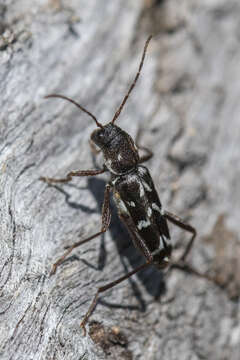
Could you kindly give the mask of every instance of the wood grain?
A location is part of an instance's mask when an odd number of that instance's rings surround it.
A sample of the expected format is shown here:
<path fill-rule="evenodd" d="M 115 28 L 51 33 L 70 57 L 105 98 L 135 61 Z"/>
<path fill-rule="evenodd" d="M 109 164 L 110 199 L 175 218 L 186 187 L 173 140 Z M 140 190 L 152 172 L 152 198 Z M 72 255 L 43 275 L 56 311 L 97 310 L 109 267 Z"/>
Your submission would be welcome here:
<path fill-rule="evenodd" d="M 4 360 L 121 359 L 167 360 L 184 359 L 238 360 L 240 348 L 240 317 L 238 297 L 239 250 L 240 148 L 239 97 L 240 91 L 239 0 L 219 1 L 215 0 L 117 1 L 91 0 L 86 2 L 47 0 L 42 1 L 6 0 L 0 6 L 0 236 L 0 358 Z M 145 41 L 151 33 L 155 36 L 150 44 L 141 76 L 117 123 L 135 137 L 139 128 L 143 129 L 140 142 L 154 151 L 155 155 L 148 165 L 165 208 L 190 221 L 198 229 L 198 236 L 189 261 L 202 271 L 215 272 L 217 263 L 226 284 L 226 276 L 234 280 L 235 302 L 229 299 L 228 290 L 176 270 L 167 278 L 156 270 L 149 269 L 104 294 L 92 317 L 88 329 L 91 336 L 84 337 L 79 325 L 98 286 L 113 280 L 138 266 L 143 260 L 133 246 L 126 231 L 121 225 L 114 210 L 111 228 L 105 236 L 77 249 L 58 270 L 55 276 L 49 277 L 51 266 L 69 244 L 100 230 L 100 211 L 107 174 L 92 179 L 74 179 L 71 184 L 48 186 L 38 180 L 40 176 L 61 177 L 71 170 L 92 168 L 101 163 L 101 158 L 93 159 L 88 142 L 94 123 L 89 117 L 70 104 L 58 99 L 43 100 L 44 95 L 55 92 L 74 98 L 95 115 L 101 123 L 107 123 L 112 117 L 135 75 Z M 178 257 L 188 235 L 171 228 L 176 249 L 174 254 Z M 230 255 L 224 277 L 226 251 Z M 224 231 L 225 243 L 217 240 Z M 221 231 L 216 227 L 221 218 Z"/>

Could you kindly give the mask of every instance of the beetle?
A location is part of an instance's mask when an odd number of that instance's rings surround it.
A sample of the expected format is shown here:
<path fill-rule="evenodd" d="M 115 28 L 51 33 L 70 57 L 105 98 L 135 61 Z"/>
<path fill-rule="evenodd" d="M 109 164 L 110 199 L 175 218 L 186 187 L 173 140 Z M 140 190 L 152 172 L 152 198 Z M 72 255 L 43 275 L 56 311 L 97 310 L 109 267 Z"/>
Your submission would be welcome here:
<path fill-rule="evenodd" d="M 136 145 L 130 135 L 115 124 L 130 94 L 135 86 L 141 72 L 148 46 L 152 36 L 149 36 L 145 44 L 138 71 L 128 91 L 113 118 L 108 124 L 102 125 L 93 114 L 73 100 L 65 96 L 57 94 L 50 94 L 45 98 L 60 98 L 69 101 L 86 113 L 95 121 L 97 127 L 91 135 L 91 142 L 103 152 L 104 162 L 102 169 L 70 171 L 65 178 L 59 179 L 44 177 L 39 178 L 49 184 L 70 182 L 74 176 L 94 176 L 106 172 L 110 172 L 110 179 L 105 188 L 102 210 L 102 225 L 100 231 L 87 238 L 74 243 L 53 265 L 51 275 L 55 273 L 57 268 L 71 252 L 75 248 L 93 239 L 107 231 L 111 221 L 110 200 L 110 193 L 113 192 L 113 198 L 117 207 L 119 217 L 126 226 L 136 248 L 144 255 L 146 262 L 122 277 L 98 289 L 89 308 L 82 321 L 81 326 L 86 334 L 85 326 L 96 305 L 100 293 L 109 289 L 123 281 L 144 268 L 153 265 L 159 269 L 163 269 L 169 266 L 179 268 L 193 273 L 199 276 L 211 279 L 206 275 L 202 274 L 185 262 L 187 256 L 193 244 L 196 234 L 195 228 L 185 222 L 177 216 L 163 209 L 153 181 L 149 171 L 142 163 L 150 159 L 153 154 L 150 150 Z M 192 234 L 191 237 L 182 255 L 178 261 L 174 262 L 170 260 L 172 250 L 171 239 L 168 226 L 168 221 Z M 140 158 L 139 149 L 145 150 L 146 154 Z"/>

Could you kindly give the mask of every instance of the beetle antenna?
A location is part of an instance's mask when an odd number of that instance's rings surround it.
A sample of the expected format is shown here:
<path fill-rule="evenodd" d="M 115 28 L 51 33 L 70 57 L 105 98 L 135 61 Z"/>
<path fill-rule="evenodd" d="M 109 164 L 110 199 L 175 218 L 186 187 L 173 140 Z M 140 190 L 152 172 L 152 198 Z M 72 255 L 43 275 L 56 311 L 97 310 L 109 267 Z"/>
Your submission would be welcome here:
<path fill-rule="evenodd" d="M 47 98 L 61 98 L 66 100 L 72 103 L 82 110 L 84 112 L 88 114 L 95 122 L 98 127 L 103 128 L 103 125 L 99 123 L 96 117 L 91 113 L 79 104 L 73 100 L 65 96 L 57 94 L 50 94 L 44 97 Z"/>
<path fill-rule="evenodd" d="M 133 82 L 132 83 L 128 91 L 128 92 L 124 98 L 120 106 L 116 112 L 111 122 L 112 123 L 116 122 L 115 121 L 119 116 L 131 92 L 135 86 L 140 74 L 144 62 L 145 56 L 147 49 L 149 43 L 152 37 L 152 35 L 150 35 L 147 40 L 145 44 L 141 60 L 138 71 Z"/>

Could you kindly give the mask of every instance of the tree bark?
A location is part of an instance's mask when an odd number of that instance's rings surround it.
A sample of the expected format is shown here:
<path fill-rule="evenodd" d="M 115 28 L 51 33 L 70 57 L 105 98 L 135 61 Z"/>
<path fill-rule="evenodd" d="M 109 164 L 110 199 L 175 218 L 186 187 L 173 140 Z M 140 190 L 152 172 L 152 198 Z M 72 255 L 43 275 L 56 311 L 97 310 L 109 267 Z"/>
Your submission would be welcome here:
<path fill-rule="evenodd" d="M 51 0 L 46 1 L 6 0 L 0 4 L 0 214 L 1 221 L 0 234 L 0 358 L 4 360 L 103 359 L 185 360 L 189 359 L 238 360 L 240 351 L 240 315 L 238 298 L 240 286 L 239 200 L 240 196 L 240 124 L 239 120 L 240 68 L 239 24 L 240 4 L 238 0 L 218 0 L 115 1 L 91 0 L 87 2 Z M 63 177 L 71 170 L 90 169 L 101 165 L 101 156 L 93 157 L 87 140 L 96 125 L 91 118 L 63 99 L 43 99 L 46 94 L 58 93 L 71 97 L 94 114 L 103 125 L 111 120 L 136 73 L 145 41 L 153 33 L 139 81 L 116 123 L 134 137 L 141 128 L 140 143 L 153 151 L 155 156 L 147 163 L 164 207 L 192 224 L 199 231 L 188 261 L 200 271 L 217 275 L 222 288 L 206 280 L 175 270 L 166 276 L 153 268 L 147 269 L 103 294 L 95 311 L 90 319 L 85 338 L 79 325 L 98 287 L 114 280 L 143 263 L 144 259 L 133 246 L 126 230 L 120 223 L 114 207 L 110 230 L 104 235 L 76 249 L 58 269 L 54 276 L 49 276 L 52 264 L 63 254 L 64 248 L 100 230 L 103 194 L 108 175 L 100 175 L 95 178 L 75 178 L 68 184 L 50 186 L 38 180 L 40 176 Z M 182 253 L 189 235 L 171 226 L 174 259 Z"/>

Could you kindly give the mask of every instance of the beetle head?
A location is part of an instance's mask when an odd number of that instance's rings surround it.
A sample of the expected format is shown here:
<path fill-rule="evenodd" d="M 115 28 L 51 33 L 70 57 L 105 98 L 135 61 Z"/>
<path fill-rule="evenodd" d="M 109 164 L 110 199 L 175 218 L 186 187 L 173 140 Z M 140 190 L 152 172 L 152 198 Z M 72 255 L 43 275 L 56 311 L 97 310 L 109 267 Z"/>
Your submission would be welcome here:
<path fill-rule="evenodd" d="M 119 133 L 120 128 L 119 128 L 110 122 L 111 123 L 109 123 L 101 128 L 94 130 L 92 134 L 91 135 L 91 140 L 101 149 L 106 148 L 116 137 Z"/>

